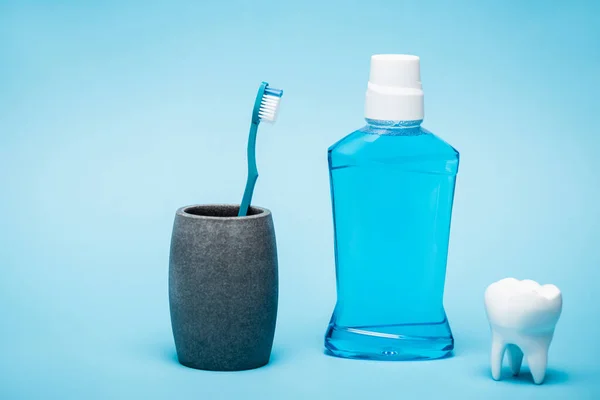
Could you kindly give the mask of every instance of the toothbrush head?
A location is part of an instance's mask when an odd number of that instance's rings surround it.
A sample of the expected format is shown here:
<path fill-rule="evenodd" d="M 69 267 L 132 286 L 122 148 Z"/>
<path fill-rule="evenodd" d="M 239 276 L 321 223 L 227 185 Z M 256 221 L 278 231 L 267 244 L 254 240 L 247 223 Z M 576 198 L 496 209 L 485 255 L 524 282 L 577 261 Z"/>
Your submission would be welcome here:
<path fill-rule="evenodd" d="M 259 90 L 255 107 L 253 119 L 255 121 L 267 122 L 274 123 L 276 120 L 281 98 L 283 94 L 282 90 L 269 87 L 267 82 L 263 82 Z"/>

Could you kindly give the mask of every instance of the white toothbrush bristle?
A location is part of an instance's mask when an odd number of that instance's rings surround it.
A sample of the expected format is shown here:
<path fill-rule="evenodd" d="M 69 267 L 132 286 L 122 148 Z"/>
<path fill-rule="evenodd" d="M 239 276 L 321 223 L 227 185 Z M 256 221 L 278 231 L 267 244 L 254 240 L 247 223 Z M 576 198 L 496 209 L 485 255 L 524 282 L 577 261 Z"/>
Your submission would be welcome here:
<path fill-rule="evenodd" d="M 265 94 L 261 101 L 259 112 L 259 117 L 262 121 L 269 122 L 275 122 L 280 101 L 281 97 Z"/>

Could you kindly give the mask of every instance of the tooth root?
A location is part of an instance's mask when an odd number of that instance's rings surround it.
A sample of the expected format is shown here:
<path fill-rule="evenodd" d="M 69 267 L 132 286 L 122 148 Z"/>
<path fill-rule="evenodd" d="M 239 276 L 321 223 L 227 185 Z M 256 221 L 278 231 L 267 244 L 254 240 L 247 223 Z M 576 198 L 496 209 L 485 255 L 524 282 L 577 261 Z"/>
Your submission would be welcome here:
<path fill-rule="evenodd" d="M 535 384 L 540 384 L 544 381 L 547 365 L 547 350 L 543 349 L 540 349 L 527 355 L 527 362 L 533 378 Z"/>
<path fill-rule="evenodd" d="M 499 337 L 495 335 L 492 340 L 491 359 L 491 366 L 492 378 L 495 380 L 500 380 L 501 376 L 502 364 L 506 347 L 506 345 L 503 340 Z"/>
<path fill-rule="evenodd" d="M 507 347 L 508 363 L 513 375 L 515 376 L 519 374 L 522 363 L 523 353 L 519 347 L 513 344 L 509 344 Z"/>

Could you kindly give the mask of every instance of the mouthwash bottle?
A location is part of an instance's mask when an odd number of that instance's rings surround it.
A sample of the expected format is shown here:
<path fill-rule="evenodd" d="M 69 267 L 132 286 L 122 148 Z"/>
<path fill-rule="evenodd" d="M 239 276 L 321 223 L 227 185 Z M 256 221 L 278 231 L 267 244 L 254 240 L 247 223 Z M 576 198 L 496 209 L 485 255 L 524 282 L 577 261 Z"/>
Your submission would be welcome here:
<path fill-rule="evenodd" d="M 328 153 L 335 239 L 337 302 L 325 336 L 326 353 L 340 357 L 385 360 L 432 359 L 443 357 L 452 351 L 454 342 L 443 305 L 444 286 L 455 181 L 459 163 L 459 153 L 451 146 L 421 126 L 424 117 L 423 94 L 420 76 L 420 59 L 415 55 L 372 55 L 370 75 L 366 97 L 365 115 L 367 124 L 330 147 Z"/>

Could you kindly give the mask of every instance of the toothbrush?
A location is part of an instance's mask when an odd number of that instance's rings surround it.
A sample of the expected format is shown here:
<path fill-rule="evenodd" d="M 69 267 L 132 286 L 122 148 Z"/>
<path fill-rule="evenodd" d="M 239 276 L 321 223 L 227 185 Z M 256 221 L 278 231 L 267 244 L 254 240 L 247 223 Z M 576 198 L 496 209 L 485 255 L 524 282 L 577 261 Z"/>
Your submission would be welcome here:
<path fill-rule="evenodd" d="M 254 105 L 251 122 L 247 149 L 248 173 L 246 185 L 238 216 L 246 216 L 248 212 L 250 205 L 255 185 L 258 178 L 258 171 L 256 163 L 256 154 L 255 154 L 257 130 L 260 122 L 263 121 L 273 123 L 275 122 L 281 98 L 283 94 L 282 90 L 269 87 L 268 82 L 262 82 L 259 88 Z"/>

